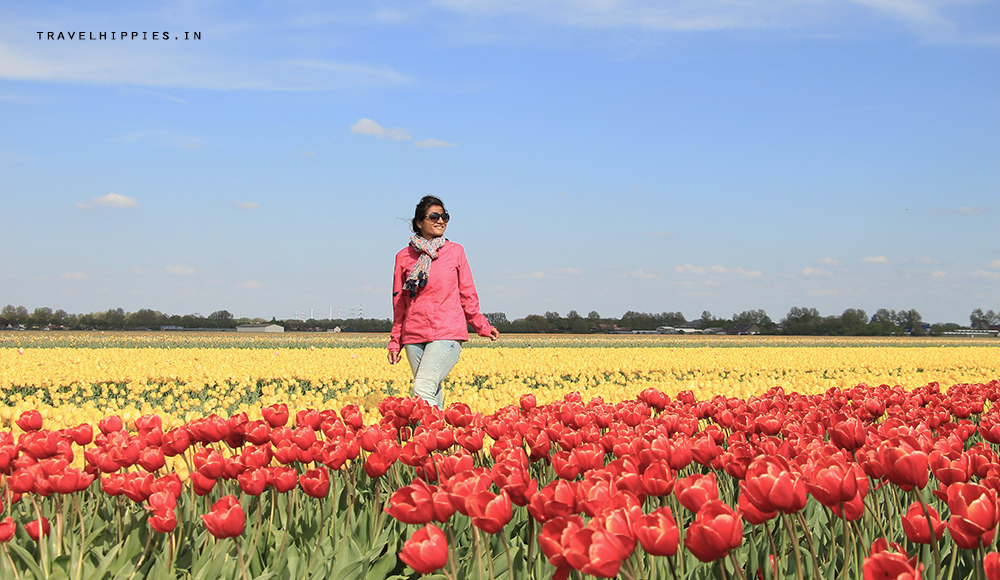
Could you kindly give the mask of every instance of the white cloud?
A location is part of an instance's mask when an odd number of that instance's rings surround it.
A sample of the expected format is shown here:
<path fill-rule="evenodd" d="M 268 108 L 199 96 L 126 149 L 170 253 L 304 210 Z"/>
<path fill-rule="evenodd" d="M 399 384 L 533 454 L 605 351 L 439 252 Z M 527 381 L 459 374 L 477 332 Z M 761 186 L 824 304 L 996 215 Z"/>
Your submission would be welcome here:
<path fill-rule="evenodd" d="M 369 135 L 374 136 L 380 139 L 399 140 L 407 140 L 411 139 L 410 133 L 406 129 L 398 128 L 389 130 L 383 127 L 373 120 L 366 118 L 362 118 L 350 126 L 351 134 Z"/>
<path fill-rule="evenodd" d="M 236 284 L 236 287 L 240 289 L 256 289 L 263 288 L 264 284 L 258 281 L 252 280 L 246 280 L 248 281 L 243 281 Z"/>
<path fill-rule="evenodd" d="M 259 202 L 249 201 L 245 201 L 241 202 L 236 202 L 236 208 L 246 210 L 251 210 L 259 208 L 260 206 Z"/>
<path fill-rule="evenodd" d="M 110 193 L 104 196 L 99 196 L 92 199 L 87 203 L 74 203 L 74 206 L 81 209 L 91 209 L 95 206 L 111 207 L 116 208 L 131 208 L 139 205 L 135 199 L 130 197 L 113 193 Z"/>
<path fill-rule="evenodd" d="M 449 143 L 439 139 L 428 138 L 424 140 L 412 143 L 416 146 L 422 148 L 437 147 L 456 147 L 458 143 Z"/>
<path fill-rule="evenodd" d="M 978 278 L 981 278 L 993 280 L 1000 280 L 1000 272 L 982 270 L 971 272 L 971 276 Z"/>
<path fill-rule="evenodd" d="M 226 90 L 293 91 L 393 85 L 407 82 L 407 77 L 386 67 L 324 60 L 302 60 L 283 55 L 268 59 L 233 57 L 218 49 L 212 50 L 202 44 L 184 46 L 184 40 L 170 40 L 170 45 L 181 50 L 164 50 L 161 42 L 129 41 L 128 50 L 116 42 L 89 43 L 74 50 L 59 50 L 68 40 L 58 43 L 23 40 L 13 36 L 0 44 L 0 79 L 69 82 L 73 83 Z M 14 30 L 33 28 L 33 22 L 4 22 Z M 237 49 L 250 48 L 237 44 Z M 245 38 L 254 38 L 249 31 Z"/>
<path fill-rule="evenodd" d="M 994 260 L 990 263 L 989 267 L 995 269 L 1000 269 L 1000 259 L 996 259 L 998 260 Z"/>
<path fill-rule="evenodd" d="M 820 267 L 806 267 L 803 271 L 803 275 L 809 277 L 820 276 L 829 277 L 833 276 L 832 272 L 824 268 Z"/>
<path fill-rule="evenodd" d="M 131 270 L 133 274 L 138 275 L 145 275 L 150 273 L 150 269 L 149 268 L 139 267 L 132 267 Z"/>
<path fill-rule="evenodd" d="M 67 272 L 60 276 L 62 279 L 73 280 L 84 280 L 89 278 L 89 276 L 83 273 L 79 272 Z"/>
<path fill-rule="evenodd" d="M 126 208 L 137 207 L 139 204 L 134 198 L 114 193 L 110 193 L 106 195 L 97 197 L 91 200 L 91 204 L 109 207 Z"/>
<path fill-rule="evenodd" d="M 958 214 L 968 216 L 978 216 L 994 212 L 995 208 L 992 206 L 961 206 L 956 209 L 934 209 L 934 213 Z"/>
<path fill-rule="evenodd" d="M 963 34 L 959 21 L 950 19 L 943 14 L 942 8 L 955 3 L 932 0 L 849 0 L 845 2 L 802 2 L 794 0 L 771 0 L 767 2 L 732 2 L 725 0 L 704 0 L 697 2 L 650 0 L 611 1 L 605 0 L 551 0 L 544 2 L 525 0 L 433 0 L 434 5 L 486 21 L 510 17 L 559 26 L 587 30 L 613 29 L 618 30 L 643 30 L 653 32 L 735 30 L 817 30 L 821 33 L 830 26 L 839 27 L 847 19 L 848 24 L 860 17 L 867 21 L 871 15 L 857 9 L 858 4 L 887 20 L 900 22 L 922 36 L 938 42 L 957 41 L 997 44 L 995 38 Z M 971 28 L 977 24 L 972 19 L 978 12 L 974 9 L 964 12 L 950 11 L 948 15 L 965 19 L 961 22 Z"/>
<path fill-rule="evenodd" d="M 732 275 L 741 276 L 749 278 L 759 278 L 763 277 L 762 272 L 754 270 L 746 270 L 742 268 L 731 268 L 720 265 L 714 265 L 708 268 L 687 264 L 674 267 L 675 272 L 682 274 L 704 275 L 709 273 L 723 275 Z"/>
<path fill-rule="evenodd" d="M 816 264 L 827 266 L 840 266 L 840 261 L 836 259 L 828 257 L 826 257 L 817 261 L 816 260 Z"/>
<path fill-rule="evenodd" d="M 885 256 L 874 256 L 870 257 L 867 257 L 862 260 L 862 263 L 869 264 L 881 264 L 879 265 L 889 264 L 889 262 Z"/>
<path fill-rule="evenodd" d="M 662 279 L 662 274 L 658 271 L 639 268 L 631 271 L 626 274 L 627 278 L 651 280 L 657 280 Z"/>
<path fill-rule="evenodd" d="M 183 265 L 172 265 L 165 268 L 167 272 L 173 275 L 177 275 L 190 276 L 196 273 L 195 269 L 189 266 Z"/>
<path fill-rule="evenodd" d="M 583 271 L 579 269 L 570 267 L 542 270 L 538 270 L 526 273 L 510 272 L 505 272 L 504 278 L 515 280 L 562 280 L 581 275 Z"/>
<path fill-rule="evenodd" d="M 944 271 L 938 270 L 936 270 L 931 272 L 930 276 L 931 278 L 940 279 L 948 277 L 948 273 Z"/>
<path fill-rule="evenodd" d="M 676 266 L 675 269 L 676 272 L 682 274 L 691 274 L 702 275 L 707 272 L 706 268 L 689 264 L 685 264 L 680 266 Z"/>

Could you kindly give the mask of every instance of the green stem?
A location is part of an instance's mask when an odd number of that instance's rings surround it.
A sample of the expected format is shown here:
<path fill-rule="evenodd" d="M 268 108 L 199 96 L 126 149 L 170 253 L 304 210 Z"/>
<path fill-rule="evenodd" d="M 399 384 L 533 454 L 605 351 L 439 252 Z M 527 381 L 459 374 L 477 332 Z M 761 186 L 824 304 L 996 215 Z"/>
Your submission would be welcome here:
<path fill-rule="evenodd" d="M 72 496 L 73 504 L 76 509 L 77 515 L 79 519 L 81 528 L 80 535 L 80 553 L 77 565 L 77 578 L 82 578 L 82 565 L 86 536 L 86 523 L 83 517 L 82 511 L 80 507 L 78 499 L 74 493 Z"/>
<path fill-rule="evenodd" d="M 777 572 L 775 569 L 779 560 L 777 554 L 776 546 L 773 537 L 766 520 L 763 523 L 763 524 L 770 548 L 770 557 L 765 559 L 764 567 L 768 570 L 772 579 L 777 578 Z M 770 558 L 774 559 L 774 566 L 771 565 Z M 766 579 L 767 574 L 763 575 Z"/>
<path fill-rule="evenodd" d="M 808 525 L 803 515 L 800 510 L 797 514 L 798 521 L 804 533 L 811 555 L 813 566 L 813 573 L 816 577 L 819 575 L 821 569 L 818 560 L 818 556 L 812 536 L 811 532 L 809 530 Z"/>
<path fill-rule="evenodd" d="M 743 580 L 747 580 L 744 572 L 742 568 L 739 564 L 732 552 L 728 554 L 731 561 L 738 576 Z"/>
<path fill-rule="evenodd" d="M 935 577 L 940 574 L 941 566 L 940 554 L 936 535 L 929 514 L 928 507 L 924 501 L 922 495 L 915 487 L 912 491 L 917 500 L 920 504 L 924 513 L 931 541 L 935 565 L 934 574 L 928 576 Z"/>
<path fill-rule="evenodd" d="M 137 563 L 133 572 L 129 579 L 132 580 L 139 571 L 143 562 L 149 551 L 150 546 L 152 542 L 153 537 L 153 533 L 149 532 L 146 544 L 138 562 Z"/>
<path fill-rule="evenodd" d="M 50 578 L 49 564 L 47 554 L 46 544 L 48 543 L 42 523 L 42 515 L 35 496 L 31 496 L 31 502 L 34 508 L 38 524 L 39 536 L 39 552 L 41 561 L 41 565 L 43 573 L 46 578 Z"/>
<path fill-rule="evenodd" d="M 842 577 L 846 580 L 847 576 L 847 572 L 850 568 L 849 563 L 849 543 L 850 529 L 846 517 L 846 507 L 844 501 L 840 504 L 843 523 L 844 553 L 844 559 L 842 571 Z"/>
<path fill-rule="evenodd" d="M 797 575 L 798 580 L 804 580 L 804 575 L 797 535 L 793 530 L 793 527 L 787 514 L 782 514 L 783 521 L 788 535 L 792 542 L 795 556 Z"/>
<path fill-rule="evenodd" d="M 14 563 L 5 543 L 2 547 L 8 561 L 13 571 L 15 579 L 19 579 L 20 578 L 18 570 Z"/>
<path fill-rule="evenodd" d="M 508 578 L 513 578 L 513 567 L 512 558 L 510 554 L 509 546 L 505 534 L 501 533 L 500 535 L 504 548 L 508 565 Z"/>
<path fill-rule="evenodd" d="M 236 545 L 238 557 L 240 562 L 242 577 L 243 580 L 247 580 L 247 572 L 245 563 L 240 544 L 238 540 L 234 538 L 234 542 Z M 307 572 L 308 574 L 308 567 Z"/>

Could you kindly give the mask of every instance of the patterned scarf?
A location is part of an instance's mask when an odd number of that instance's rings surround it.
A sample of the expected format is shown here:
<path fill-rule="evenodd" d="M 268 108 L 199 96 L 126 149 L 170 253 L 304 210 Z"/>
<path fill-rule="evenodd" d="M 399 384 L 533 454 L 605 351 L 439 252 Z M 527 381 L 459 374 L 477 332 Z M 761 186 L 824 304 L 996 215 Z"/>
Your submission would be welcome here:
<path fill-rule="evenodd" d="M 418 289 L 426 286 L 432 261 L 438 258 L 438 251 L 447 241 L 443 236 L 428 240 L 423 237 L 419 234 L 414 234 L 410 240 L 410 245 L 421 253 L 411 272 L 404 283 L 404 288 L 409 291 L 411 297 L 415 296 Z"/>

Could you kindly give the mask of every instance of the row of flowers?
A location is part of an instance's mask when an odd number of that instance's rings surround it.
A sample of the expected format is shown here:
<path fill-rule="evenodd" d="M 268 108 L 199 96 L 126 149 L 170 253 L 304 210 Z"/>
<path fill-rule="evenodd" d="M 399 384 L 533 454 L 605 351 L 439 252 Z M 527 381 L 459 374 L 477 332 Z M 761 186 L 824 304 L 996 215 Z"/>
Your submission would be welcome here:
<path fill-rule="evenodd" d="M 149 414 L 127 423 L 117 416 L 50 431 L 38 411 L 23 412 L 15 421 L 19 433 L 0 432 L 0 464 L 7 515 L 0 524 L 7 567 L 39 576 L 75 553 L 78 570 L 98 569 L 98 557 L 86 554 L 97 538 L 108 545 L 130 541 L 126 527 L 145 526 L 146 548 L 122 561 L 138 570 L 155 564 L 146 555 L 159 548 L 168 550 L 166 577 L 190 574 L 198 558 L 182 556 L 187 545 L 232 539 L 240 574 L 286 564 L 285 547 L 310 550 L 309 573 L 328 574 L 344 553 L 354 553 L 359 575 L 377 565 L 389 575 L 412 571 L 462 578 L 476 575 L 567 578 L 574 571 L 598 577 L 642 578 L 667 574 L 696 579 L 712 572 L 744 578 L 818 577 L 830 569 L 863 578 L 1000 578 L 996 531 L 1000 516 L 1000 460 L 993 446 L 1000 444 L 1000 382 L 955 385 L 944 392 L 934 383 L 910 391 L 885 385 L 803 395 L 776 388 L 759 397 L 698 399 L 689 391 L 672 398 L 651 388 L 634 399 L 613 403 L 572 393 L 548 405 L 538 405 L 533 394 L 488 416 L 457 402 L 441 412 L 418 399 L 389 397 L 378 405 L 380 420 L 368 423 L 358 406 L 292 412 L 284 403 L 265 407 L 257 418 L 209 416 L 164 431 L 162 417 Z M 95 531 L 94 517 L 106 512 L 119 528 Z M 265 551 L 261 535 L 274 540 Z"/>

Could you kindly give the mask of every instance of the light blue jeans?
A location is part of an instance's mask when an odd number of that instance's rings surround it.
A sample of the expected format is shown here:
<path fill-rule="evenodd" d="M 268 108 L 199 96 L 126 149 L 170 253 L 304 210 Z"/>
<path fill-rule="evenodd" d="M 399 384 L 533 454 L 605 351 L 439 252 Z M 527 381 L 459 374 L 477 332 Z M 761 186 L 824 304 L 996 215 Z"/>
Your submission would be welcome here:
<path fill-rule="evenodd" d="M 421 397 L 431 405 L 440 409 L 444 409 L 444 397 L 442 387 L 442 383 L 459 359 L 461 348 L 461 343 L 453 340 L 440 340 L 425 343 L 413 344 L 408 344 L 403 347 L 412 370 L 414 378 L 413 389 L 414 395 Z"/>

